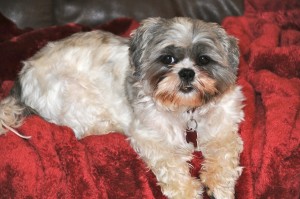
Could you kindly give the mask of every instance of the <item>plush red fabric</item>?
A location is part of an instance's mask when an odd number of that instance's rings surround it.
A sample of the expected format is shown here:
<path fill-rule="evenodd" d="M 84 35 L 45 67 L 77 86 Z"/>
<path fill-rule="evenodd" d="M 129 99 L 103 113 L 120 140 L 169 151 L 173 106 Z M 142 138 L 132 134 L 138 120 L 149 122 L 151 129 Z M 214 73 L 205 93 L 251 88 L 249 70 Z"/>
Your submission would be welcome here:
<path fill-rule="evenodd" d="M 300 198 L 300 93 L 300 2 L 291 0 L 284 1 L 246 0 L 245 5 L 246 10 L 244 16 L 240 17 L 231 17 L 227 18 L 223 21 L 223 25 L 228 32 L 238 38 L 241 52 L 239 78 L 239 83 L 243 86 L 243 90 L 246 97 L 245 106 L 245 121 L 242 123 L 240 132 L 244 142 L 244 151 L 241 157 L 242 164 L 245 168 L 237 187 L 237 198 L 259 198 L 263 199 L 268 198 L 272 199 L 291 198 L 296 199 Z"/>
<path fill-rule="evenodd" d="M 266 0 L 245 0 L 246 11 L 242 17 L 229 17 L 223 21 L 223 25 L 228 32 L 238 38 L 241 51 L 239 78 L 238 83 L 243 86 L 243 91 L 246 97 L 245 106 L 245 120 L 242 124 L 240 132 L 244 142 L 244 151 L 241 157 L 241 163 L 245 168 L 236 188 L 236 198 L 243 199 L 269 198 L 274 199 L 280 198 L 296 199 L 300 198 L 300 85 L 300 24 L 299 1 L 295 0 L 278 1 Z M 163 198 L 154 176 L 137 156 L 128 143 L 123 135 L 116 133 L 100 136 L 91 136 L 78 141 L 69 128 L 56 126 L 47 122 L 36 116 L 30 116 L 18 130 L 25 134 L 33 137 L 29 140 L 24 140 L 11 133 L 0 136 L 0 198 L 146 198 Z M 31 56 L 49 41 L 57 40 L 76 32 L 92 30 L 91 28 L 75 24 L 45 28 L 36 30 L 30 29 L 20 30 L 10 21 L 0 15 L 0 99 L 7 95 L 21 66 L 21 61 Z M 117 19 L 109 23 L 94 28 L 107 30 L 119 35 L 128 36 L 131 30 L 139 26 L 136 21 L 128 19 Z M 195 177 L 200 169 L 201 153 L 195 153 L 191 172 Z"/>

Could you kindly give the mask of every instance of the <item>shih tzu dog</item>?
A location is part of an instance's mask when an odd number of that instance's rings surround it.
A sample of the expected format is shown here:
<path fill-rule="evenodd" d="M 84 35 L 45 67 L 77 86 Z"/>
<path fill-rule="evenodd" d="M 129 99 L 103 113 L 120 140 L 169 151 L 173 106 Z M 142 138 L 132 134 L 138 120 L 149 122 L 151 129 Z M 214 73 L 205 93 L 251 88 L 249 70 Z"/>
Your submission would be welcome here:
<path fill-rule="evenodd" d="M 154 173 L 164 195 L 170 198 L 183 199 L 202 198 L 204 187 L 209 196 L 219 199 L 233 199 L 235 184 L 242 171 L 239 165 L 239 157 L 243 147 L 243 143 L 238 133 L 239 124 L 243 118 L 242 104 L 243 96 L 240 87 L 235 84 L 239 60 L 239 53 L 236 39 L 230 36 L 218 25 L 188 18 L 165 19 L 161 18 L 150 18 L 142 22 L 140 27 L 133 32 L 129 40 L 101 31 L 95 31 L 75 34 L 60 41 L 50 43 L 26 62 L 11 93 L 0 105 L 0 133 L 4 134 L 8 129 L 13 130 L 19 126 L 27 113 L 35 113 L 53 123 L 71 127 L 78 139 L 93 134 L 102 134 L 114 131 L 124 132 L 128 137 L 131 145 Z M 204 160 L 198 179 L 191 177 L 189 163 L 195 150 L 201 150 Z M 196 135 L 196 143 L 189 142 L 185 139 L 190 132 Z"/>

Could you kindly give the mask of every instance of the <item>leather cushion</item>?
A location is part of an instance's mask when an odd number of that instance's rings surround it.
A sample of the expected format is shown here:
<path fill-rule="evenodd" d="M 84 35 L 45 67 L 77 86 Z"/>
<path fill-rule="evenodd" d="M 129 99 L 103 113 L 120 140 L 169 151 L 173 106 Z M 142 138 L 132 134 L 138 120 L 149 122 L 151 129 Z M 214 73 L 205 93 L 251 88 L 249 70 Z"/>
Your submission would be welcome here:
<path fill-rule="evenodd" d="M 15 1 L 0 0 L 0 11 L 7 17 L 16 23 L 18 27 L 22 28 L 27 27 L 34 27 L 32 28 L 44 27 L 54 25 L 60 25 L 72 22 L 90 26 L 103 23 L 118 17 L 130 17 L 139 20 L 149 17 L 154 17 L 158 16 L 167 18 L 177 16 L 184 16 L 206 20 L 220 23 L 224 17 L 231 15 L 237 16 L 243 14 L 243 0 L 208 0 L 210 1 L 204 0 L 153 0 L 149 1 L 133 0 L 80 0 L 75 0 L 71 1 L 67 0 L 14 0 Z"/>

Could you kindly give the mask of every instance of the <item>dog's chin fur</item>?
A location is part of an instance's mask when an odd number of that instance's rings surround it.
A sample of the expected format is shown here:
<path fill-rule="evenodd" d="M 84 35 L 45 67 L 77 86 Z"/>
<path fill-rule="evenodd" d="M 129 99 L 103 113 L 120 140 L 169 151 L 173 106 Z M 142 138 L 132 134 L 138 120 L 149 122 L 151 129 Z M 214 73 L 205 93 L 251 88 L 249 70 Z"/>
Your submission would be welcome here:
<path fill-rule="evenodd" d="M 131 144 L 155 174 L 164 194 L 169 198 L 202 198 L 203 187 L 207 188 L 208 194 L 218 199 L 234 199 L 234 187 L 242 169 L 239 165 L 239 155 L 242 150 L 242 142 L 238 134 L 238 126 L 243 118 L 242 106 L 243 96 L 239 87 L 235 84 L 239 57 L 237 42 L 233 37 L 227 35 L 223 29 L 215 24 L 184 18 L 163 19 L 159 18 L 151 18 L 142 22 L 140 27 L 134 32 L 129 40 L 101 31 L 79 33 L 57 42 L 50 43 L 25 63 L 19 77 L 20 88 L 18 96 L 10 97 L 9 103 L 3 101 L 0 105 L 12 111 L 11 117 L 0 115 L 0 122 L 15 128 L 20 125 L 20 111 L 29 107 L 50 122 L 71 127 L 78 139 L 93 134 L 100 134 L 116 131 L 124 132 L 129 138 Z M 200 175 L 200 181 L 190 176 L 188 163 L 191 159 L 193 150 L 200 150 L 205 158 Z M 196 148 L 185 140 L 187 124 L 190 120 L 196 121 L 197 141 L 198 145 Z M 0 133 L 4 133 L 4 127 L 0 127 Z"/>

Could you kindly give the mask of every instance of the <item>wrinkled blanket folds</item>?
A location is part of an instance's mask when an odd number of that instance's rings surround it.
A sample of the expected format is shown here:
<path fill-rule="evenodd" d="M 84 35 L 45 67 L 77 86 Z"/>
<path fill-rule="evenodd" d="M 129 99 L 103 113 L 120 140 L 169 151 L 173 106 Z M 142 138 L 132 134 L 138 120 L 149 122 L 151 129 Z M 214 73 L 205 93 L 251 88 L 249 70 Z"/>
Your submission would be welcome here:
<path fill-rule="evenodd" d="M 258 0 L 245 0 L 245 11 L 243 16 L 226 18 L 222 24 L 228 33 L 238 38 L 241 52 L 238 84 L 242 85 L 245 98 L 245 120 L 240 127 L 240 133 L 244 142 L 244 150 L 241 156 L 241 164 L 245 167 L 236 187 L 236 199 L 255 199 L 259 198 L 282 199 L 300 199 L 300 44 L 300 6 L 297 0 L 276 1 Z M 25 140 L 10 132 L 0 137 L 0 198 L 134 198 L 163 198 L 160 189 L 156 184 L 155 177 L 133 150 L 127 142 L 125 137 L 118 133 L 114 133 L 101 136 L 90 136 L 78 141 L 68 127 L 57 126 L 47 122 L 37 116 L 29 116 L 18 130 L 24 134 L 33 136 L 30 140 Z M 118 19 L 97 27 L 86 27 L 76 24 L 69 24 L 39 29 L 19 29 L 10 21 L 1 15 L 0 20 L 0 99 L 7 95 L 22 66 L 21 62 L 31 56 L 48 42 L 60 39 L 80 31 L 88 31 L 94 29 L 102 29 L 127 37 L 133 29 L 137 28 L 139 24 L 135 20 L 123 18 Z M 196 153 L 192 163 L 191 173 L 196 176 L 199 170 L 202 157 L 200 153 Z"/>

